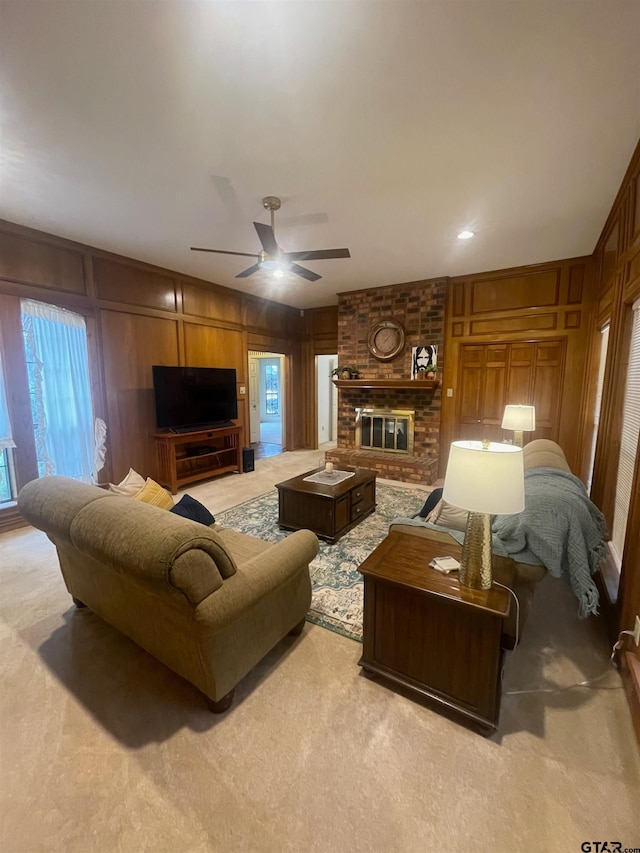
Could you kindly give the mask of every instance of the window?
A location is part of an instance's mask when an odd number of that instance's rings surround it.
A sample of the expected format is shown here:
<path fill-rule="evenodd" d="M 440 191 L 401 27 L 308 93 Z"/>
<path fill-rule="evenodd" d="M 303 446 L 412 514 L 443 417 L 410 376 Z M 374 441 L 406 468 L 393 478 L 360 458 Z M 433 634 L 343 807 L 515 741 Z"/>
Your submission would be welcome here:
<path fill-rule="evenodd" d="M 615 496 L 612 538 L 612 546 L 619 565 L 622 561 L 636 455 L 640 430 L 640 299 L 633 306 L 632 330 L 622 418 L 621 443 Z"/>
<path fill-rule="evenodd" d="M 589 473 L 587 488 L 590 493 L 593 474 L 593 470 L 598 432 L 602 397 L 604 375 L 608 345 L 610 327 L 607 325 L 601 330 L 600 351 L 596 393 L 595 407 L 593 419 L 593 429 Z"/>
<path fill-rule="evenodd" d="M 90 389 L 86 326 L 84 318 L 80 315 L 51 305 L 30 300 L 21 300 L 21 313 L 29 382 L 34 433 L 39 475 L 57 474 L 88 482 L 92 482 L 93 466 L 93 422 Z"/>
<path fill-rule="evenodd" d="M 266 411 L 267 415 L 279 415 L 279 365 L 276 363 L 265 365 L 265 389 Z"/>
<path fill-rule="evenodd" d="M 14 499 L 16 494 L 15 481 L 13 474 L 13 464 L 12 449 L 15 445 L 12 436 L 12 431 L 9 418 L 2 364 L 2 360 L 0 356 L 0 504 Z"/>

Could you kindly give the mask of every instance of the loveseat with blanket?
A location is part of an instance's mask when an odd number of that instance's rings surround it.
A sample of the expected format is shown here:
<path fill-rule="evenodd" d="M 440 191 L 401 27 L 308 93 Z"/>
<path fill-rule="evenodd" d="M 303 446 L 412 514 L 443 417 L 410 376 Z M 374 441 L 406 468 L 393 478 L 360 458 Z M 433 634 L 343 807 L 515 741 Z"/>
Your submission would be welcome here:
<path fill-rule="evenodd" d="M 495 516 L 492 525 L 492 551 L 515 560 L 514 590 L 520 602 L 520 630 L 523 626 L 535 588 L 547 572 L 568 582 L 578 599 L 578 612 L 581 617 L 598 611 L 598 592 L 593 577 L 606 553 L 606 525 L 603 515 L 588 497 L 583 483 L 572 474 L 561 447 L 551 440 L 539 439 L 528 443 L 523 449 L 525 476 L 525 510 L 520 514 Z M 453 538 L 459 544 L 464 541 L 467 513 L 440 501 L 426 518 L 395 518 L 389 528 L 441 540 L 444 545 Z M 513 607 L 506 628 L 507 635 L 515 636 L 515 613 Z"/>
<path fill-rule="evenodd" d="M 29 482 L 19 493 L 18 506 L 26 521 L 45 532 L 55 545 L 64 581 L 77 607 L 86 606 L 206 694 L 211 711 L 225 711 L 231 703 L 235 686 L 285 635 L 301 633 L 311 599 L 309 564 L 319 551 L 316 535 L 304 529 L 273 545 L 235 531 L 211 528 L 152 505 L 63 477 L 51 476 Z"/>

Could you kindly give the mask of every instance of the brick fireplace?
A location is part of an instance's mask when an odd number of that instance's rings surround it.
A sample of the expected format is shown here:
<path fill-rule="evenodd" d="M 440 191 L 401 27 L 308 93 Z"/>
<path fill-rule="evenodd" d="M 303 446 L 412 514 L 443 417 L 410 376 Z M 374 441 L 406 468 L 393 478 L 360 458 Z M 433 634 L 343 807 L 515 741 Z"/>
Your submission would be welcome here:
<path fill-rule="evenodd" d="M 357 367 L 359 382 L 350 387 L 348 382 L 341 385 L 338 392 L 338 431 L 337 448 L 325 454 L 328 459 L 338 463 L 370 468 L 380 476 L 407 482 L 427 484 L 434 482 L 438 475 L 441 389 L 415 379 L 410 383 L 412 346 L 438 344 L 438 377 L 442 376 L 446 278 L 388 286 L 340 294 L 338 312 L 338 363 Z M 362 414 L 366 410 L 387 413 L 398 411 L 413 413 L 413 441 L 412 452 L 390 447 L 363 446 L 360 434 Z M 405 347 L 393 361 L 379 361 L 370 353 L 367 345 L 369 332 L 373 325 L 388 318 L 398 321 L 405 329 Z M 376 387 L 359 387 L 367 380 L 375 381 Z M 397 387 L 398 380 L 405 380 L 408 387 Z M 389 381 L 389 387 L 380 387 L 385 381 Z"/>

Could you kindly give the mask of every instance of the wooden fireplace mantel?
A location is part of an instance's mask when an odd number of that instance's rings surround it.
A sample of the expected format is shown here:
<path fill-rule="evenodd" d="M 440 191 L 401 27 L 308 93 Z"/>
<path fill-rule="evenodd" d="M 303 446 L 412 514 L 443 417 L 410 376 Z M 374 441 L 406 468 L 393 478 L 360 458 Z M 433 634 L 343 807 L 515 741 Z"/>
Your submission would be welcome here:
<path fill-rule="evenodd" d="M 332 380 L 335 386 L 340 389 L 397 389 L 432 390 L 438 387 L 440 381 L 436 380 L 387 379 L 353 379 L 349 380 Z"/>

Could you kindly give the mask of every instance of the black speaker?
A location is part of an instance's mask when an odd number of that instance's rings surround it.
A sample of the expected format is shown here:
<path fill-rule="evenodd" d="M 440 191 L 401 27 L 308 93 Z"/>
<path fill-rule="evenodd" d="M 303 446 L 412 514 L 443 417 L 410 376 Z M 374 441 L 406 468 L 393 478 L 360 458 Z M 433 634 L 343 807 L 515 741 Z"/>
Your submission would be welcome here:
<path fill-rule="evenodd" d="M 255 470 L 254 451 L 252 448 L 243 448 L 242 455 L 243 473 L 251 472 Z"/>

